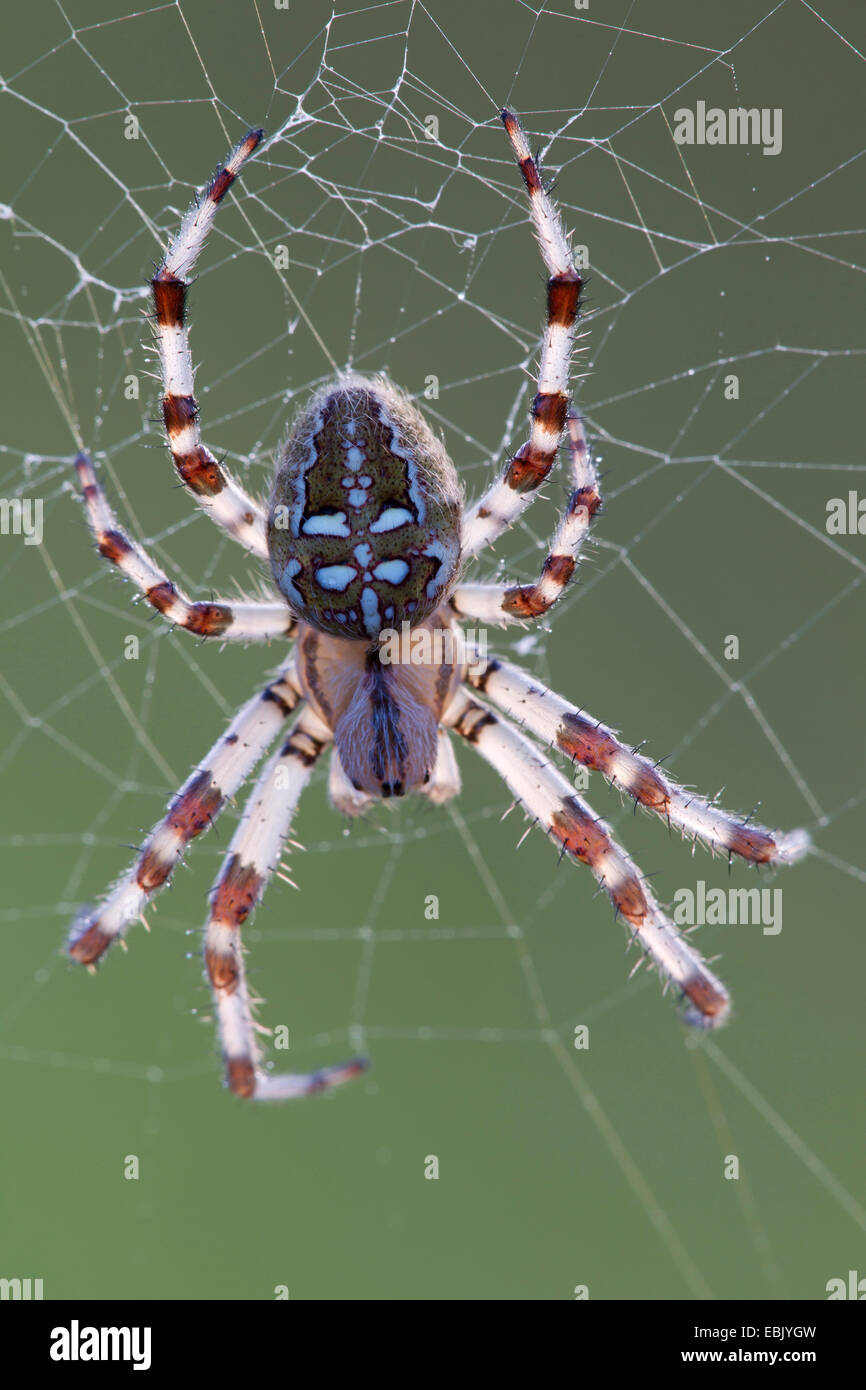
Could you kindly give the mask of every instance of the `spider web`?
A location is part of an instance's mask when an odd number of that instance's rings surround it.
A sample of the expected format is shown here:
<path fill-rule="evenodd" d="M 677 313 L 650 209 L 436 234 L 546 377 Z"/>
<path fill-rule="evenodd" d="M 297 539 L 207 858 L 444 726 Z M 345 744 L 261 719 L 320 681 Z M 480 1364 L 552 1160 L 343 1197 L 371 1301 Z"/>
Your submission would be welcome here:
<path fill-rule="evenodd" d="M 19 13 L 5 38 L 1 322 L 5 350 L 3 496 L 42 501 L 42 543 L 1 534 L 4 827 L 7 981 L 0 1011 L 0 1058 L 18 1145 L 8 1173 L 22 1200 L 5 1242 L 10 1275 L 45 1274 L 49 1294 L 268 1297 L 277 1282 L 303 1297 L 568 1297 L 581 1284 L 596 1298 L 823 1297 L 826 1281 L 863 1264 L 862 1172 L 850 1142 L 861 1109 L 862 734 L 863 536 L 827 532 L 827 501 L 864 489 L 857 396 L 862 390 L 862 13 L 851 3 L 610 3 L 477 6 L 406 0 L 356 6 L 166 3 L 120 13 L 96 0 Z M 80 901 L 98 897 L 232 713 L 281 658 L 277 649 L 216 650 L 167 631 L 92 554 L 69 475 L 75 449 L 92 451 L 123 522 L 194 597 L 257 591 L 257 572 L 176 487 L 162 447 L 143 281 L 197 186 L 248 125 L 263 124 L 270 138 L 219 215 L 192 294 L 191 323 L 204 438 L 250 488 L 263 493 L 287 417 L 337 369 L 385 370 L 420 399 L 475 497 L 524 435 L 543 306 L 543 275 L 498 109 L 514 103 L 557 180 L 556 198 L 590 265 L 590 310 L 575 387 L 602 472 L 606 505 L 578 579 L 546 627 L 489 635 L 491 643 L 668 763 L 674 775 L 773 825 L 810 827 L 816 848 L 805 864 L 759 884 L 784 890 L 784 928 L 702 926 L 697 937 L 735 993 L 735 1023 L 717 1038 L 686 1038 L 653 979 L 630 971 L 606 902 L 535 833 L 514 853 L 524 829 L 500 781 L 459 749 L 465 792 L 451 807 L 384 806 L 348 829 L 327 808 L 320 774 L 301 805 L 290 869 L 302 892 L 275 881 L 246 936 L 264 1022 L 290 1026 L 290 1064 L 302 1069 L 363 1049 L 375 1060 L 370 1081 L 318 1104 L 248 1116 L 220 1094 L 195 932 L 238 806 L 197 846 L 125 960 L 115 953 L 95 985 L 57 949 Z M 727 865 L 690 850 L 591 776 L 588 793 L 669 903 L 680 886 L 728 886 Z M 782 152 L 677 144 L 676 111 L 697 104 L 784 111 Z M 477 574 L 534 577 L 565 492 L 558 476 Z M 248 1229 L 229 1238 L 230 1267 L 211 1271 L 205 1251 L 227 1170 L 242 1187 Z M 101 1210 L 70 1211 L 53 1169 L 59 1127 L 73 1188 L 100 1173 Z M 127 1153 L 141 1156 L 140 1182 L 121 1181 Z M 424 1180 L 427 1155 L 440 1158 L 439 1181 Z"/>

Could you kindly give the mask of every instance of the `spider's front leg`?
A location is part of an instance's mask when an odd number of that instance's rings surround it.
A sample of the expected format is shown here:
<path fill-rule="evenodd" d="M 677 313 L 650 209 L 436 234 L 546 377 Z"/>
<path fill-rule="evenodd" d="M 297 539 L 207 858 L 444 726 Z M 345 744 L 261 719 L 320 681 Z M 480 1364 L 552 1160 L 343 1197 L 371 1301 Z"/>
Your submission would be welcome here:
<path fill-rule="evenodd" d="M 727 1019 L 731 1001 L 723 984 L 659 906 L 632 860 L 613 838 L 607 826 L 575 792 L 564 777 L 518 729 L 472 698 L 467 691 L 460 691 L 450 705 L 443 720 L 481 754 L 503 778 L 517 801 L 570 858 L 587 865 L 630 929 L 634 938 L 665 980 L 672 981 L 689 1001 L 685 1016 L 687 1023 L 707 1028 L 717 1027 Z"/>
<path fill-rule="evenodd" d="M 307 1074 L 272 1074 L 263 1070 L 251 1000 L 244 967 L 240 928 L 262 895 L 278 864 L 297 804 L 319 758 L 331 741 L 331 731 L 307 708 L 295 722 L 282 748 L 266 763 L 247 804 L 211 894 L 211 908 L 205 934 L 204 955 L 216 1007 L 228 1085 L 238 1096 L 260 1100 L 278 1100 L 295 1098 L 338 1085 L 361 1074 L 367 1065 L 366 1059 L 357 1058 Z"/>
<path fill-rule="evenodd" d="M 163 386 L 162 414 L 169 447 L 179 477 L 205 511 L 248 550 L 265 560 L 268 555 L 264 512 L 259 504 L 237 483 L 202 442 L 186 314 L 189 279 L 220 205 L 245 163 L 264 138 L 263 130 L 255 129 L 247 133 L 190 208 L 151 283 L 154 315 Z"/>
<path fill-rule="evenodd" d="M 530 212 L 539 247 L 548 272 L 547 293 L 547 321 L 542 347 L 536 394 L 531 407 L 531 428 L 529 438 L 505 467 L 499 478 L 469 511 L 465 520 L 462 550 L 467 559 L 506 531 L 535 497 L 553 466 L 566 424 L 570 362 L 578 320 L 582 280 L 575 265 L 569 241 L 557 209 L 545 189 L 522 127 L 515 113 L 505 109 L 501 117 L 516 156 L 529 197 Z"/>

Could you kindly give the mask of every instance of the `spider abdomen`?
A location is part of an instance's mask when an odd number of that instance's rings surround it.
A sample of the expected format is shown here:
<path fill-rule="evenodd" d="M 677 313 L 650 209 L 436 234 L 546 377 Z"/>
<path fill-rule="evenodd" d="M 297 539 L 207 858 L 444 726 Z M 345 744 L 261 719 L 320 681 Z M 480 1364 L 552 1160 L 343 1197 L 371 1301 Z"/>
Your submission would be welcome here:
<path fill-rule="evenodd" d="M 274 477 L 267 522 L 267 537 L 271 566 L 278 586 L 299 618 L 322 632 L 351 639 L 375 641 L 383 630 L 421 623 L 445 600 L 456 578 L 460 552 L 461 494 L 456 472 L 445 450 L 415 406 L 386 379 L 351 376 L 319 393 L 294 423 Z"/>

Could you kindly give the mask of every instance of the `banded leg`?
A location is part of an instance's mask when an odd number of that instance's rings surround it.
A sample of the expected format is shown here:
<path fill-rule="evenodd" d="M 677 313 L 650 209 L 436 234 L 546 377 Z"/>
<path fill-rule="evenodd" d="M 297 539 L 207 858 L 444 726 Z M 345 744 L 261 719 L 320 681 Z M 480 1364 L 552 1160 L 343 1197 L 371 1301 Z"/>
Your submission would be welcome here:
<path fill-rule="evenodd" d="M 569 412 L 568 425 L 574 487 L 562 519 L 556 531 L 539 580 L 534 584 L 512 586 L 484 583 L 458 584 L 451 597 L 451 606 L 459 617 L 500 624 L 537 619 L 545 614 L 558 599 L 572 578 L 592 520 L 601 505 L 601 498 L 582 423 L 576 412 Z"/>
<path fill-rule="evenodd" d="M 558 211 L 543 185 L 521 124 L 514 113 L 505 109 L 501 117 L 515 153 L 527 189 L 534 230 L 547 271 L 547 323 L 542 346 L 537 393 L 532 404 L 530 436 L 491 487 L 467 513 L 462 550 L 466 558 L 492 542 L 512 524 L 534 498 L 554 463 L 566 421 L 570 362 L 578 318 L 582 280 L 574 264 L 570 244 Z"/>
<path fill-rule="evenodd" d="M 192 601 L 170 580 L 141 547 L 135 544 L 119 526 L 88 457 L 81 453 L 75 464 L 82 487 L 90 525 L 100 554 L 117 567 L 140 591 L 151 605 L 170 622 L 202 637 L 247 642 L 293 637 L 298 626 L 284 602 L 254 602 Z"/>
<path fill-rule="evenodd" d="M 186 314 L 188 281 L 220 204 L 245 163 L 265 136 L 263 130 L 251 130 L 232 151 L 223 167 L 219 168 L 200 198 L 195 199 L 151 284 L 163 386 L 162 413 L 169 446 L 179 477 L 206 512 L 248 550 L 266 560 L 267 556 L 265 516 L 261 507 L 222 467 L 201 440 Z"/>
<path fill-rule="evenodd" d="M 268 760 L 251 794 L 211 894 L 211 908 L 205 934 L 204 957 L 214 997 L 229 1087 L 241 1097 L 268 1100 L 295 1098 L 342 1083 L 360 1074 L 368 1064 L 362 1058 L 307 1074 L 272 1075 L 262 1070 L 256 1025 L 244 967 L 240 928 L 260 898 L 276 868 L 301 794 L 321 753 L 331 740 L 330 730 L 307 708 L 296 721 L 283 747 Z"/>
<path fill-rule="evenodd" d="M 664 979 L 672 981 L 690 1001 L 684 1017 L 688 1023 L 709 1029 L 725 1022 L 731 1004 L 726 989 L 658 905 L 629 856 L 616 844 L 606 826 L 530 740 L 464 691 L 455 698 L 447 713 L 447 722 L 493 766 L 528 814 L 572 858 L 587 865 L 631 929 L 633 936 Z"/>
<path fill-rule="evenodd" d="M 92 966 L 135 919 L 140 918 L 150 897 L 167 883 L 190 842 L 209 828 L 229 797 L 233 796 L 277 735 L 286 718 L 298 704 L 300 698 L 284 672 L 242 708 L 228 728 L 173 799 L 166 815 L 153 829 L 133 866 L 116 884 L 97 909 L 85 909 L 71 927 L 67 953 L 81 964 Z"/>
<path fill-rule="evenodd" d="M 705 843 L 711 851 L 720 849 L 754 863 L 794 863 L 809 851 L 809 833 L 801 829 L 781 835 L 745 822 L 669 779 L 651 761 L 624 746 L 610 729 L 584 713 L 517 666 L 496 658 L 470 666 L 466 680 L 489 700 L 540 739 L 582 765 L 602 773 L 614 786 L 688 835 Z"/>

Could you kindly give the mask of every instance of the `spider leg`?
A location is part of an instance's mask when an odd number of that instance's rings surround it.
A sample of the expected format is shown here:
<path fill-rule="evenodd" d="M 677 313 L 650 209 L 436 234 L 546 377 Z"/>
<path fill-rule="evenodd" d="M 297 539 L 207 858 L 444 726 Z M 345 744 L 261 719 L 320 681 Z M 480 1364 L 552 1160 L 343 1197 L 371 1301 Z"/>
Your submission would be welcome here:
<path fill-rule="evenodd" d="M 688 1023 L 706 1028 L 719 1026 L 727 1017 L 731 1002 L 724 986 L 656 902 L 632 860 L 613 839 L 608 827 L 574 791 L 568 782 L 529 739 L 462 689 L 451 703 L 444 721 L 473 746 L 496 770 L 528 814 L 562 847 L 562 853 L 587 865 L 663 978 L 671 980 L 690 1001 L 684 1017 Z"/>
<path fill-rule="evenodd" d="M 448 731 L 440 725 L 437 735 L 438 740 L 436 761 L 433 768 L 429 783 L 421 790 L 434 805 L 441 805 L 459 794 L 461 789 L 461 779 L 458 765 L 452 742 Z"/>
<path fill-rule="evenodd" d="M 80 454 L 75 465 L 82 487 L 90 525 L 100 553 L 120 570 L 140 591 L 151 605 L 169 622 L 202 637 L 217 637 L 225 641 L 249 642 L 293 637 L 298 626 L 284 602 L 255 602 L 191 601 L 161 570 L 142 547 L 133 542 L 119 526 L 88 457 Z"/>
<path fill-rule="evenodd" d="M 346 773 L 336 747 L 330 752 L 329 767 L 328 796 L 333 808 L 341 813 L 351 816 L 356 816 L 364 813 L 375 799 L 372 795 L 356 788 Z"/>
<path fill-rule="evenodd" d="M 166 816 L 155 826 L 130 870 L 117 882 L 99 907 L 82 911 L 69 933 L 68 954 L 84 965 L 93 965 L 118 936 L 124 935 L 129 925 L 140 916 L 154 892 L 166 885 L 190 841 L 209 828 L 228 798 L 232 797 L 276 737 L 283 722 L 298 705 L 300 697 L 285 670 L 242 709 L 170 803 Z"/>
<path fill-rule="evenodd" d="M 360 1074 L 368 1064 L 362 1058 L 307 1074 L 272 1075 L 263 1070 L 244 967 L 240 928 L 264 892 L 271 875 L 276 870 L 298 801 L 320 756 L 332 738 L 329 729 L 308 709 L 301 711 L 281 749 L 268 760 L 252 792 L 211 893 L 211 907 L 205 935 L 204 956 L 216 1006 L 228 1085 L 237 1095 L 258 1100 L 278 1100 L 298 1097 L 339 1084 Z"/>
<path fill-rule="evenodd" d="M 451 595 L 450 605 L 459 617 L 500 624 L 537 619 L 545 614 L 560 596 L 572 578 L 593 518 L 601 505 L 597 479 L 580 418 L 573 410 L 568 415 L 569 446 L 574 487 L 542 568 L 540 580 L 532 584 L 512 585 L 481 583 L 459 584 Z"/>
<path fill-rule="evenodd" d="M 697 837 L 713 851 L 719 849 L 755 863 L 794 863 L 809 850 L 809 835 L 804 829 L 779 835 L 725 811 L 700 796 L 677 785 L 648 759 L 624 746 L 610 729 L 581 711 L 525 671 L 505 660 L 471 660 L 466 680 L 489 700 L 543 741 L 580 764 L 599 772 L 621 791 L 692 838 Z"/>
<path fill-rule="evenodd" d="M 566 421 L 570 362 L 578 318 L 582 279 L 574 264 L 571 247 L 558 210 L 545 189 L 521 124 L 514 113 L 505 109 L 501 117 L 515 153 L 527 189 L 534 230 L 547 271 L 547 322 L 542 347 L 536 394 L 532 404 L 530 436 L 491 487 L 468 512 L 464 523 L 463 554 L 467 558 L 497 539 L 532 502 L 554 463 Z"/>
<path fill-rule="evenodd" d="M 262 130 L 251 130 L 237 145 L 201 195 L 190 207 L 151 284 L 157 341 L 163 384 L 162 412 L 168 443 L 179 477 L 207 513 L 247 549 L 262 558 L 267 558 L 265 515 L 260 505 L 234 480 L 202 442 L 199 425 L 199 409 L 194 392 L 194 377 L 186 316 L 188 281 L 220 204 L 245 163 L 264 137 Z"/>

